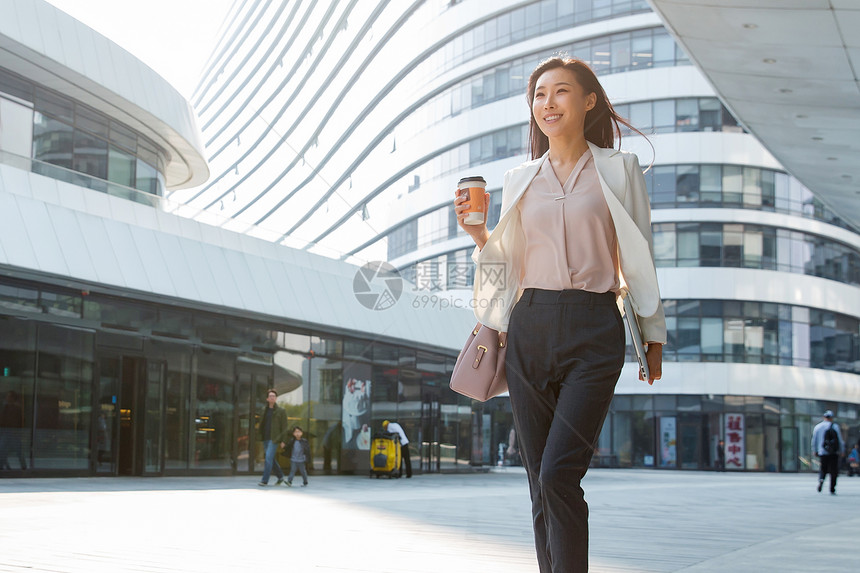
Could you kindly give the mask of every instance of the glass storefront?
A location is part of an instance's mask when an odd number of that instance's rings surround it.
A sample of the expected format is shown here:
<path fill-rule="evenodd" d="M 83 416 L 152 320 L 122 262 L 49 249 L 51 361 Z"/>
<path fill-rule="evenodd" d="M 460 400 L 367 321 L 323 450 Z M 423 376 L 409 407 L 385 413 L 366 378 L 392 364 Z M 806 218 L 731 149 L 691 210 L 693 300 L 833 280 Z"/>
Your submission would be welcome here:
<path fill-rule="evenodd" d="M 85 469 L 89 464 L 90 434 L 92 420 L 92 393 L 94 334 L 84 330 L 64 328 L 48 324 L 37 327 L 36 348 L 36 375 L 34 380 L 32 457 L 34 469 L 51 468 Z"/>
<path fill-rule="evenodd" d="M 846 443 L 855 443 L 860 435 L 860 407 L 856 404 L 841 404 L 824 401 L 754 396 L 683 395 L 675 396 L 621 395 L 615 397 L 600 437 L 592 465 L 607 467 L 637 467 L 666 469 L 719 470 L 719 441 L 724 440 L 726 471 L 750 471 L 789 472 L 817 470 L 817 458 L 811 455 L 810 446 L 811 431 L 827 408 L 836 412 Z"/>
<path fill-rule="evenodd" d="M 311 471 L 328 474 L 368 472 L 370 440 L 385 419 L 400 421 L 409 436 L 415 472 L 463 470 L 472 465 L 471 403 L 446 389 L 455 357 L 370 341 L 291 329 L 208 313 L 110 297 L 2 278 L 0 282 L 0 395 L 5 399 L 0 456 L 0 475 L 224 475 L 260 472 L 263 457 L 256 428 L 268 388 L 276 388 L 290 424 L 304 428 L 312 450 Z"/>
<path fill-rule="evenodd" d="M 682 395 L 615 395 L 598 441 L 591 467 L 672 469 L 720 471 L 718 450 L 722 439 L 725 456 L 725 470 L 775 472 L 818 471 L 818 458 L 812 455 L 810 445 L 812 428 L 821 420 L 821 415 L 827 408 L 834 411 L 847 445 L 856 443 L 860 437 L 860 405 L 825 401 L 755 396 Z M 508 398 L 499 396 L 484 404 L 474 403 L 472 431 L 482 448 L 474 450 L 474 462 L 486 466 L 521 466 Z"/>
<path fill-rule="evenodd" d="M 263 456 L 255 429 L 268 387 L 276 389 L 291 424 L 303 427 L 311 443 L 311 471 L 326 474 L 361 474 L 367 471 L 369 442 L 385 420 L 398 420 L 408 434 L 415 472 L 463 471 L 475 466 L 521 465 L 508 398 L 497 398 L 482 404 L 457 395 L 447 388 L 455 356 L 315 332 L 301 332 L 195 311 L 78 293 L 50 286 L 4 279 L 0 289 L 0 394 L 5 400 L 0 467 L 5 475 L 229 475 L 261 472 Z M 824 409 L 834 409 L 849 443 L 860 437 L 859 405 L 773 397 L 695 395 L 657 396 L 616 395 L 599 440 L 593 466 L 702 470 L 717 469 L 719 441 L 724 439 L 727 471 L 814 471 L 817 463 L 809 448 L 809 435 Z M 697 339 L 695 361 L 722 359 L 763 363 L 797 363 L 835 370 L 857 351 L 857 325 L 816 310 L 745 302 L 741 331 L 733 327 L 731 301 L 718 302 L 665 301 L 672 343 L 666 359 L 679 361 Z M 795 341 L 782 343 L 784 336 L 798 336 L 811 344 L 805 355 Z M 741 334 L 749 330 L 755 340 L 770 341 L 757 351 Z M 712 320 L 719 320 L 718 335 L 709 336 Z"/>

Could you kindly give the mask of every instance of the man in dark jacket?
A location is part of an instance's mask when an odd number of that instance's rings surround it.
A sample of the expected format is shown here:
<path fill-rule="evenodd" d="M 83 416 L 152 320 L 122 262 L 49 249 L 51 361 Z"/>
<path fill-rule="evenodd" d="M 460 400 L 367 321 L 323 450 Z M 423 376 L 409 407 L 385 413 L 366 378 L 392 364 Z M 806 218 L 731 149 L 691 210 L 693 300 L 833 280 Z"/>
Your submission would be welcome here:
<path fill-rule="evenodd" d="M 284 481 L 285 476 L 275 458 L 278 445 L 284 447 L 288 429 L 288 420 L 286 412 L 276 404 L 277 392 L 273 389 L 269 389 L 267 393 L 267 405 L 260 414 L 259 427 L 257 434 L 257 439 L 262 441 L 265 455 L 265 464 L 262 479 L 258 485 L 267 486 L 273 468 L 278 478 L 276 485 L 281 485 Z"/>

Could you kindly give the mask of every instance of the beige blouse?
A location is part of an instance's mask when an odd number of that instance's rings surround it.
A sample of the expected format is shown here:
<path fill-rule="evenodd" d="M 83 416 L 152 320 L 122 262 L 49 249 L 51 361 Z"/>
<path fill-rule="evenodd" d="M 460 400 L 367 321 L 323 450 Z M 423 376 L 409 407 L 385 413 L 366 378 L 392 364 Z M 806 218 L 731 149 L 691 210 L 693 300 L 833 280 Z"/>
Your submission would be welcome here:
<path fill-rule="evenodd" d="M 615 292 L 619 289 L 617 243 L 614 225 L 599 182 L 591 151 L 587 150 L 580 158 L 564 185 L 560 185 L 548 156 L 516 207 L 520 210 L 525 239 L 525 251 L 520 287 L 555 290 L 576 289 L 599 293 L 611 291 Z"/>

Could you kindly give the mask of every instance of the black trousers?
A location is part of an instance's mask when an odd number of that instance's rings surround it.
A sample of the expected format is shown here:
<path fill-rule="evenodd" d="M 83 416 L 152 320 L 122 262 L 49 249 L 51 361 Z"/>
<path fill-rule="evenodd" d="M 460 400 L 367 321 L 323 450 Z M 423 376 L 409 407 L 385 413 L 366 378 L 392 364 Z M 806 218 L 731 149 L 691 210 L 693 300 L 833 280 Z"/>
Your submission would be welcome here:
<path fill-rule="evenodd" d="M 823 482 L 827 474 L 830 473 L 830 491 L 835 493 L 839 464 L 839 454 L 828 454 L 820 456 L 820 462 L 819 481 Z"/>
<path fill-rule="evenodd" d="M 613 292 L 599 294 L 576 290 L 554 291 L 527 288 L 513 310 L 509 326 L 506 371 L 513 414 L 521 454 L 529 481 L 537 556 L 541 573 L 585 573 L 588 569 L 588 508 L 580 482 L 588 468 L 624 362 L 625 334 Z"/>
<path fill-rule="evenodd" d="M 412 477 L 412 469 L 409 448 L 408 444 L 404 444 L 406 445 L 401 445 L 401 466 L 405 465 L 407 479 Z"/>

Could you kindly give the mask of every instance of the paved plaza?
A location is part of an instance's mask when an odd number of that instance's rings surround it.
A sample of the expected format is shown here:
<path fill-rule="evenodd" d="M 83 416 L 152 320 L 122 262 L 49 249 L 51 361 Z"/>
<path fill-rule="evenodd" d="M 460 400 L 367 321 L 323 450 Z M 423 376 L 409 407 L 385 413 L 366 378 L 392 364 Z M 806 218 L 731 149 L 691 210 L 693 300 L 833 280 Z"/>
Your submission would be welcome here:
<path fill-rule="evenodd" d="M 457 475 L 422 475 L 400 480 L 312 476 L 310 487 L 257 487 L 255 477 L 0 479 L 0 572 L 262 572 L 520 573 L 536 571 L 525 473 L 514 468 L 483 474 Z M 591 469 L 584 486 L 591 509 L 591 572 L 765 572 L 860 571 L 860 478 L 840 477 L 837 496 L 815 492 L 815 476 L 808 474 L 749 474 Z"/>

